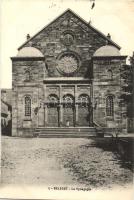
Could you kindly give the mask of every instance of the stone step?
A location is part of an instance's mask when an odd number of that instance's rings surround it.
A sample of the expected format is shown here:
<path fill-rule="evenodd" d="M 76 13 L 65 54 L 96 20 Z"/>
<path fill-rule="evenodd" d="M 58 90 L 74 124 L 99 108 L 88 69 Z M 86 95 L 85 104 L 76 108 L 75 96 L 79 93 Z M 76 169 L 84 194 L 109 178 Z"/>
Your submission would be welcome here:
<path fill-rule="evenodd" d="M 66 132 L 71 132 L 69 131 L 73 132 L 71 131 L 84 132 L 92 132 L 93 131 L 94 133 L 95 129 L 96 128 L 36 128 L 37 133 L 38 132 L 43 131 L 53 132 L 52 131 L 56 132 L 55 131 L 61 132 L 65 131 Z"/>
<path fill-rule="evenodd" d="M 69 134 L 60 133 L 62 134 L 56 133 L 54 134 L 39 134 L 38 137 L 41 138 L 83 138 L 92 137 L 96 137 L 96 134 L 77 134 L 73 133 Z"/>
<path fill-rule="evenodd" d="M 63 128 L 64 127 L 58 128 L 60 127 L 54 128 L 48 128 L 40 127 L 35 130 L 35 135 L 37 135 L 39 137 L 47 137 L 45 138 L 52 137 L 95 137 L 96 135 L 96 129 L 94 127 L 84 128 L 77 128 L 79 127 L 71 128 L 65 128 L 67 127 Z"/>
<path fill-rule="evenodd" d="M 73 134 L 82 134 L 80 135 L 84 134 L 82 135 L 86 134 L 88 135 L 89 134 L 96 134 L 95 130 L 94 132 L 56 132 L 58 131 L 52 132 L 42 131 L 40 132 L 34 132 L 37 134 L 49 134 L 47 135 L 56 134 L 66 134 L 64 135 Z"/>

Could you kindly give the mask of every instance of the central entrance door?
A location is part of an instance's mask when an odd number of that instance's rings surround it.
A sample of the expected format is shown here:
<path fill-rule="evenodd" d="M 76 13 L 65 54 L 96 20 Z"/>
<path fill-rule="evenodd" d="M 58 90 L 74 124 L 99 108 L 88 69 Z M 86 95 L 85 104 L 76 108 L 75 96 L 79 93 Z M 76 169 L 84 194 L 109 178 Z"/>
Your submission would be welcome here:
<path fill-rule="evenodd" d="M 50 127 L 59 127 L 59 110 L 58 101 L 58 97 L 55 95 L 50 95 L 48 98 L 48 107 L 47 105 L 48 109 L 47 108 L 48 115 L 47 115 L 48 117 L 47 122 L 47 126 Z"/>
<path fill-rule="evenodd" d="M 59 110 L 57 106 L 51 105 L 49 106 L 48 107 L 48 127 L 58 127 L 59 125 L 59 111 L 57 110 Z"/>
<path fill-rule="evenodd" d="M 79 105 L 78 110 L 78 120 L 79 126 L 84 126 L 85 127 L 89 126 L 90 117 L 89 112 L 89 108 L 87 106 L 83 106 Z"/>
<path fill-rule="evenodd" d="M 83 126 L 85 127 L 90 126 L 90 120 L 91 116 L 90 109 L 90 100 L 88 95 L 84 94 L 83 94 L 79 96 L 78 99 L 79 104 L 78 105 L 78 122 L 79 126 Z"/>
<path fill-rule="evenodd" d="M 72 126 L 70 127 L 74 127 L 74 111 L 73 106 L 68 107 L 70 106 L 64 106 L 63 109 L 63 125 L 68 127 Z"/>
<path fill-rule="evenodd" d="M 74 109 L 74 100 L 72 96 L 70 95 L 65 95 L 63 98 L 63 126 L 68 127 L 73 127 L 75 126 Z"/>

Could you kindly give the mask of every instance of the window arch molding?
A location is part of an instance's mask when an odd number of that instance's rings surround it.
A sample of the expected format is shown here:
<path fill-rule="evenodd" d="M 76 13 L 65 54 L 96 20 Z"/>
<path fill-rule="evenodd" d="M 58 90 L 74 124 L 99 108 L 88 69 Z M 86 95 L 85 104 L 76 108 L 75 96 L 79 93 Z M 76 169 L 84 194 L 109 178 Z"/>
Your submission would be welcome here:
<path fill-rule="evenodd" d="M 87 107 L 88 106 L 90 102 L 90 98 L 88 94 L 82 93 L 84 94 L 80 94 L 78 97 L 78 104 L 82 106 Z"/>
<path fill-rule="evenodd" d="M 71 94 L 65 94 L 62 99 L 64 107 L 65 106 L 69 106 L 70 104 L 70 106 L 74 104 L 75 100 L 74 96 Z"/>
<path fill-rule="evenodd" d="M 88 94 L 83 93 L 78 96 L 78 100 L 83 99 L 83 101 L 85 101 L 89 102 L 90 100 L 90 98 Z"/>
<path fill-rule="evenodd" d="M 106 116 L 109 117 L 114 117 L 114 99 L 115 99 L 114 95 L 110 94 L 106 96 Z"/>
<path fill-rule="evenodd" d="M 48 94 L 47 101 L 48 99 L 48 104 L 52 104 L 55 105 L 59 103 L 59 97 L 55 94 L 50 94 L 49 96 Z"/>

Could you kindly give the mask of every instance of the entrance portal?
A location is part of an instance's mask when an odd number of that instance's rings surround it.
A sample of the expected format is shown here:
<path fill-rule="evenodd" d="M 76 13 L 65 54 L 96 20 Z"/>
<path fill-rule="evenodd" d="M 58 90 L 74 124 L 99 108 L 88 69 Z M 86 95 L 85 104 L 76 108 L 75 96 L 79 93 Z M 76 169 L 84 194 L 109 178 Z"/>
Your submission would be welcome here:
<path fill-rule="evenodd" d="M 58 107 L 56 106 L 52 106 L 52 105 L 48 107 L 48 127 L 58 127 L 59 125 L 59 116 Z"/>
<path fill-rule="evenodd" d="M 74 111 L 73 106 L 68 107 L 70 106 L 64 106 L 63 109 L 63 126 L 71 127 L 69 126 L 74 127 Z"/>
<path fill-rule="evenodd" d="M 48 107 L 47 111 L 48 115 L 47 124 L 48 127 L 59 127 L 59 112 L 58 99 L 56 95 L 50 95 L 48 98 L 48 103 L 47 107 Z"/>
<path fill-rule="evenodd" d="M 90 99 L 88 95 L 87 94 L 83 94 L 79 96 L 78 99 L 78 122 L 79 126 L 84 126 L 86 127 L 90 125 L 90 117 L 91 113 L 89 112 L 90 108 Z"/>
<path fill-rule="evenodd" d="M 69 126 L 73 127 L 75 126 L 74 119 L 74 100 L 73 96 L 72 96 L 68 94 L 67 96 L 66 94 L 63 98 L 63 126 L 64 126 L 71 127 Z"/>
<path fill-rule="evenodd" d="M 79 105 L 78 110 L 78 122 L 79 126 L 86 126 L 84 127 L 89 126 L 89 111 L 88 107 L 86 107 Z"/>

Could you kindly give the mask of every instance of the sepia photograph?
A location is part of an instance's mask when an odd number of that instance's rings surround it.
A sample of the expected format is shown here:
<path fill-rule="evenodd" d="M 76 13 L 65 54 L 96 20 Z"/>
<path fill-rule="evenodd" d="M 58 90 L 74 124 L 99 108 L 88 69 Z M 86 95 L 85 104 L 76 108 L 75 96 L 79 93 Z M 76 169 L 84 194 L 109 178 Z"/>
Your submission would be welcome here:
<path fill-rule="evenodd" d="M 71 200 L 77 199 L 102 200 L 116 200 L 120 198 L 124 200 L 133 200 L 134 142 L 134 0 L 22 0 L 0 0 L 0 25 L 1 29 L 0 44 L 1 59 L 0 66 L 1 110 L 1 128 L 0 145 L 1 153 L 0 170 L 0 198 L 34 199 Z"/>

